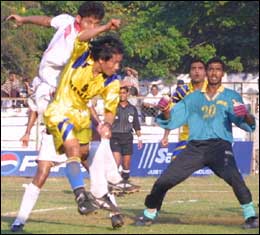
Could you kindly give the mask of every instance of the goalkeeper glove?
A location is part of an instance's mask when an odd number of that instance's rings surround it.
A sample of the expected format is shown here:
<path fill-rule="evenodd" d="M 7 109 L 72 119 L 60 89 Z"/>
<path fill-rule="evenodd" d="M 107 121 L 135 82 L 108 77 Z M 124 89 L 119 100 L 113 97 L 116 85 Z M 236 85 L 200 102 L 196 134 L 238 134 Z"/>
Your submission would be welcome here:
<path fill-rule="evenodd" d="M 245 104 L 240 103 L 233 99 L 232 102 L 233 100 L 233 110 L 235 115 L 239 117 L 243 117 L 248 114 L 248 112 L 247 108 Z"/>

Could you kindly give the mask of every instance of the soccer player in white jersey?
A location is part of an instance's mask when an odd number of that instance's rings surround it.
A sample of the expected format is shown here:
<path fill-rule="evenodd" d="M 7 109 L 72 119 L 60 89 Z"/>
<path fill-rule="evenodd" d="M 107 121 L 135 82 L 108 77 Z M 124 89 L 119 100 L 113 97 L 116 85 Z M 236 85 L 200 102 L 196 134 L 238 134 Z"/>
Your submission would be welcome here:
<path fill-rule="evenodd" d="M 89 40 L 94 37 L 103 32 L 118 28 L 120 24 L 120 20 L 116 19 L 111 19 L 106 25 L 99 25 L 105 14 L 103 5 L 98 2 L 85 2 L 79 7 L 77 16 L 75 17 L 65 14 L 54 17 L 42 16 L 28 16 L 24 17 L 17 15 L 10 15 L 6 20 L 15 20 L 19 26 L 20 25 L 27 23 L 35 24 L 48 27 L 51 26 L 57 30 L 43 56 L 40 64 L 39 75 L 41 82 L 38 86 L 35 95 L 35 104 L 37 108 L 31 114 L 29 118 L 28 124 L 33 122 L 32 118 L 36 120 L 37 115 L 42 115 L 48 104 L 51 100 L 59 81 L 59 77 L 62 71 L 69 59 L 72 51 L 75 39 L 80 32 L 84 30 L 85 40 Z M 51 168 L 56 160 L 55 159 L 61 160 L 60 156 L 53 158 L 55 151 L 53 144 L 53 136 L 44 133 L 39 155 L 37 172 L 33 179 L 32 183 L 29 184 L 25 191 L 18 215 L 11 227 L 12 232 L 21 232 L 39 196 L 40 191 L 48 176 Z M 29 141 L 30 128 L 27 128 L 27 137 Z M 26 140 L 23 144 L 26 145 Z"/>

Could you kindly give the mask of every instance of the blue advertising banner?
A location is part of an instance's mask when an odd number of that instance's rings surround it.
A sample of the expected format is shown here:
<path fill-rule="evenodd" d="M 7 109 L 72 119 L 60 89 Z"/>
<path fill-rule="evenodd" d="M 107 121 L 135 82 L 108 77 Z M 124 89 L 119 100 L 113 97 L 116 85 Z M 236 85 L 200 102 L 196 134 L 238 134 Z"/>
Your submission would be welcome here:
<path fill-rule="evenodd" d="M 141 150 L 137 150 L 137 145 L 134 145 L 134 153 L 132 157 L 131 167 L 131 176 L 159 176 L 171 161 L 172 154 L 174 150 L 177 143 L 170 143 L 168 148 L 161 148 L 159 143 L 146 143 Z M 253 142 L 233 142 L 233 148 L 235 157 L 237 165 L 240 171 L 244 175 L 250 175 L 252 154 Z M 210 175 L 214 173 L 208 168 L 206 167 L 193 173 L 193 177 L 194 176 Z"/>
<path fill-rule="evenodd" d="M 176 143 L 170 143 L 168 148 L 161 148 L 159 143 L 144 143 L 143 148 L 140 150 L 137 149 L 137 144 L 134 144 L 134 152 L 132 157 L 131 166 L 131 175 L 134 176 L 144 177 L 147 176 L 153 176 L 158 177 L 171 161 L 172 154 L 175 147 Z M 1 176 L 19 176 L 30 177 L 35 175 L 37 168 L 37 164 L 35 160 L 37 156 L 37 151 L 1 151 Z M 235 158 L 240 172 L 244 175 L 250 174 L 253 142 L 234 142 L 233 147 Z M 65 163 L 60 165 L 52 168 L 50 176 L 57 177 L 64 177 L 65 175 L 64 171 L 65 167 Z M 210 175 L 214 173 L 208 168 L 205 168 L 195 172 L 193 175 L 195 176 Z M 90 177 L 83 167 L 81 168 L 84 173 L 86 177 Z"/>
<path fill-rule="evenodd" d="M 37 170 L 37 164 L 35 160 L 37 157 L 38 152 L 36 151 L 1 151 L 1 176 L 16 176 L 33 177 L 35 174 Z M 52 168 L 50 174 L 51 177 L 64 177 L 65 175 L 65 163 L 59 165 Z M 89 175 L 86 171 L 84 167 L 80 168 L 87 178 Z"/>

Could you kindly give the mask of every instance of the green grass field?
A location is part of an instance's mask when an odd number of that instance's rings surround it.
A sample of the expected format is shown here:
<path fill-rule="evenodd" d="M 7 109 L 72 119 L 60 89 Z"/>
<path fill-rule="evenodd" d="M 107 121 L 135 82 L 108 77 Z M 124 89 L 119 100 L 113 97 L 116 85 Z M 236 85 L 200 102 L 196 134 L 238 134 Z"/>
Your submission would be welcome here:
<path fill-rule="evenodd" d="M 157 223 L 148 227 L 136 227 L 134 224 L 136 217 L 142 214 L 144 199 L 146 195 L 150 190 L 155 178 L 132 178 L 133 182 L 142 186 L 142 190 L 134 194 L 122 197 L 118 197 L 117 201 L 120 206 L 125 217 L 125 225 L 121 228 L 117 230 L 112 229 L 110 220 L 108 217 L 108 212 L 99 210 L 97 214 L 93 214 L 88 216 L 82 216 L 78 214 L 74 197 L 65 178 L 49 178 L 45 186 L 42 191 L 39 199 L 28 222 L 24 228 L 24 234 L 134 234 L 259 234 L 259 229 L 244 230 L 240 227 L 243 222 L 242 212 L 231 188 L 218 178 L 214 176 L 209 177 L 192 177 L 168 192 L 166 197 Z M 23 185 L 31 182 L 31 178 L 7 177 L 1 177 L 1 234 L 10 234 L 9 226 L 17 214 L 24 190 Z M 246 182 L 252 193 L 255 204 L 257 205 L 259 201 L 259 180 L 258 176 L 245 177 Z M 89 184 L 87 179 L 87 189 Z"/>

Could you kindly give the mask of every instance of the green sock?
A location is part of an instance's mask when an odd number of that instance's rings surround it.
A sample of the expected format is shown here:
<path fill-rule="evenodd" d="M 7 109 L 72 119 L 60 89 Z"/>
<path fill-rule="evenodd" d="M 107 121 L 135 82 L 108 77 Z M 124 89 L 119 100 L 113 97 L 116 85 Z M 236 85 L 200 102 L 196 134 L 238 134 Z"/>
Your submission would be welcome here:
<path fill-rule="evenodd" d="M 149 212 L 146 208 L 144 211 L 144 215 L 148 218 L 154 220 L 155 219 L 157 215 L 157 211 L 153 213 Z"/>
<path fill-rule="evenodd" d="M 255 210 L 254 207 L 253 202 L 250 202 L 250 203 L 242 205 L 241 206 L 243 210 L 243 215 L 245 219 L 245 220 L 251 217 L 256 216 Z"/>

